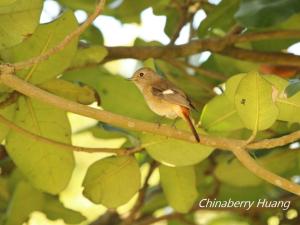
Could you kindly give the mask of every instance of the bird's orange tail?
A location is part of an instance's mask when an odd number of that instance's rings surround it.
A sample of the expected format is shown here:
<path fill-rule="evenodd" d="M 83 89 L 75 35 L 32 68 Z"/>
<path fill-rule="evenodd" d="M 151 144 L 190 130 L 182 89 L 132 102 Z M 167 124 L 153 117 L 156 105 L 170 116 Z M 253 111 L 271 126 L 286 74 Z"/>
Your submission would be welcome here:
<path fill-rule="evenodd" d="M 190 117 L 190 113 L 189 109 L 185 107 L 181 107 L 183 116 L 184 116 L 184 118 L 188 123 L 193 134 L 197 142 L 200 142 L 200 138 L 196 130 Z"/>

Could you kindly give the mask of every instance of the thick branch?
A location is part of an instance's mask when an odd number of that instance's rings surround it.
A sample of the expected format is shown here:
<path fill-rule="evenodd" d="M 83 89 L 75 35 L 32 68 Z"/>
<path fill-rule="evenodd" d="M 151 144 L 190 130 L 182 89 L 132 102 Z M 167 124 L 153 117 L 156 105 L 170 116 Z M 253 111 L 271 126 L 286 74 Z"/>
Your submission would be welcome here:
<path fill-rule="evenodd" d="M 133 58 L 141 60 L 144 60 L 148 58 L 173 58 L 184 57 L 204 51 L 210 51 L 240 59 L 273 64 L 299 66 L 300 62 L 300 57 L 295 55 L 282 53 L 258 52 L 232 47 L 226 47 L 241 42 L 249 42 L 254 41 L 287 38 L 300 38 L 300 31 L 296 30 L 283 30 L 281 31 L 271 31 L 258 33 L 236 34 L 229 37 L 225 36 L 224 38 L 214 38 L 192 41 L 186 44 L 181 45 L 163 46 L 148 46 L 118 47 L 107 47 L 108 54 L 105 59 L 104 62 L 112 60 L 128 58 Z"/>

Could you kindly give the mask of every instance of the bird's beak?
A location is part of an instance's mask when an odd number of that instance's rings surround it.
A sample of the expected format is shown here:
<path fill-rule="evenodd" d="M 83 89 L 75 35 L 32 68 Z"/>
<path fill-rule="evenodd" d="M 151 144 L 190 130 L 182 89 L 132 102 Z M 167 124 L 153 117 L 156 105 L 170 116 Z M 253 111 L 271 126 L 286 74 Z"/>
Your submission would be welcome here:
<path fill-rule="evenodd" d="M 133 81 L 134 80 L 132 76 L 131 78 L 128 78 L 125 80 L 129 81 Z"/>

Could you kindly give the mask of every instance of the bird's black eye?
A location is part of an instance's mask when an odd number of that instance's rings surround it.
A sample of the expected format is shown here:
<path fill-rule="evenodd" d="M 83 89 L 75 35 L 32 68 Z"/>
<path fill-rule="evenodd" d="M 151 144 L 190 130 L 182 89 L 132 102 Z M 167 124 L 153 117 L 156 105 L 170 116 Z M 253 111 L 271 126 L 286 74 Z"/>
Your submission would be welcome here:
<path fill-rule="evenodd" d="M 139 75 L 141 77 L 145 76 L 143 75 L 145 74 L 141 72 Z"/>

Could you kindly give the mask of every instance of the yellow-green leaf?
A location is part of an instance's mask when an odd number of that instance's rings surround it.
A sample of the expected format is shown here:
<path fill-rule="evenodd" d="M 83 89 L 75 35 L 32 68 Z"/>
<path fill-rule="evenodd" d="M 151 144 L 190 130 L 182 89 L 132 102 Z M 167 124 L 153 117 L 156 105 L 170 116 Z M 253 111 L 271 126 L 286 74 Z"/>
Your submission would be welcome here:
<path fill-rule="evenodd" d="M 18 0 L 1 0 L 0 2 L 0 6 L 5 6 L 13 3 L 17 1 Z"/>
<path fill-rule="evenodd" d="M 48 219 L 52 220 L 63 219 L 65 223 L 70 224 L 78 224 L 82 222 L 87 219 L 81 213 L 65 207 L 58 197 L 49 195 L 45 195 L 45 202 L 44 206 L 42 210 L 44 212 Z"/>
<path fill-rule="evenodd" d="M 68 11 L 58 18 L 58 19 L 51 23 L 39 25 L 35 33 L 22 43 L 11 48 L 3 50 L 1 53 L 2 58 L 7 62 L 19 62 L 44 53 L 58 44 L 72 31 L 76 29 L 77 23 L 76 19 L 72 12 Z M 56 77 L 66 69 L 70 64 L 76 52 L 78 39 L 76 38 L 69 43 L 69 44 L 65 46 L 63 50 L 50 57 L 46 61 L 36 64 L 28 69 L 25 69 L 17 73 L 17 75 L 35 84 L 39 84 Z"/>
<path fill-rule="evenodd" d="M 104 59 L 107 54 L 107 51 L 105 47 L 94 45 L 95 46 L 90 46 L 87 48 L 80 48 L 78 49 L 74 58 L 72 61 L 71 66 L 72 67 L 77 68 L 75 67 L 80 67 L 91 64 L 95 64 L 99 63 Z"/>
<path fill-rule="evenodd" d="M 128 81 L 122 77 L 115 75 L 110 74 L 106 71 L 102 69 L 98 68 L 86 68 L 81 70 L 75 71 L 71 71 L 64 74 L 63 79 L 75 82 L 81 82 L 88 85 L 97 91 L 101 98 L 101 106 L 106 110 L 123 115 L 145 120 L 154 120 L 159 117 L 151 111 L 147 105 L 141 93 L 133 83 Z"/>
<path fill-rule="evenodd" d="M 70 82 L 64 80 L 58 79 L 54 79 L 47 81 L 39 85 L 42 89 L 46 90 L 54 94 L 82 104 L 88 105 L 98 100 L 96 98 L 96 93 L 92 89 L 87 86 L 80 86 Z"/>
<path fill-rule="evenodd" d="M 238 114 L 243 122 L 246 128 L 253 130 L 255 132 L 259 130 L 264 130 L 272 126 L 276 120 L 278 116 L 278 109 L 276 105 L 275 106 L 275 101 L 272 97 L 273 91 L 271 83 L 266 80 L 256 72 L 250 72 L 243 77 L 239 83 L 238 87 L 235 94 L 235 104 Z"/>
<path fill-rule="evenodd" d="M 238 115 L 234 105 L 225 95 L 221 95 L 215 97 L 206 104 L 202 112 L 200 120 L 201 124 L 201 128 L 202 127 L 209 131 L 230 131 L 240 129 L 244 127 L 244 126 Z"/>
<path fill-rule="evenodd" d="M 278 107 L 279 111 L 278 120 L 286 121 L 291 122 L 295 122 L 300 123 L 300 119 L 299 115 L 300 111 L 300 93 L 298 93 L 288 98 L 286 94 L 285 93 L 285 89 L 288 85 L 288 81 L 285 80 L 277 76 L 265 76 L 266 79 L 274 85 L 276 89 L 274 95 L 274 96 L 276 100 L 276 106 Z"/>
<path fill-rule="evenodd" d="M 5 225 L 18 225 L 22 224 L 28 220 L 31 212 L 39 210 L 42 208 L 44 199 L 43 193 L 35 189 L 28 183 L 24 181 L 21 181 L 17 186 L 15 190 L 11 199 L 10 205 L 6 213 L 6 221 Z"/>
<path fill-rule="evenodd" d="M 228 99 L 233 103 L 234 103 L 235 95 L 237 89 L 241 80 L 246 74 L 244 73 L 242 74 L 238 74 L 231 77 L 226 81 L 225 86 L 225 94 Z"/>
<path fill-rule="evenodd" d="M 10 131 L 6 139 L 6 146 L 10 156 L 16 165 L 29 181 L 37 188 L 50 193 L 55 194 L 60 192 L 65 188 L 69 181 L 73 171 L 74 165 L 74 161 L 73 152 L 55 146 L 31 139 L 17 132 Z M 71 144 L 71 131 L 69 122 L 65 112 L 48 105 L 36 101 L 28 98 L 21 97 L 18 101 L 18 110 L 17 110 L 14 123 L 19 126 L 31 132 L 44 137 L 64 143 Z"/>
<path fill-rule="evenodd" d="M 194 167 L 190 166 L 182 167 L 169 167 L 162 165 L 159 168 L 160 175 L 160 179 L 164 193 L 171 207 L 177 211 L 183 213 L 185 213 L 189 211 L 198 197 L 198 193 L 196 187 L 196 175 Z"/>
<path fill-rule="evenodd" d="M 124 204 L 130 200 L 139 189 L 141 184 L 141 176 L 139 168 L 137 162 L 134 157 L 128 156 L 123 156 L 121 157 L 111 157 L 102 159 L 92 164 L 89 168 L 83 182 L 84 191 L 83 192 L 84 196 L 90 200 L 95 203 L 104 205 L 108 208 L 115 208 Z"/>
<path fill-rule="evenodd" d="M 145 145 L 145 147 L 150 156 L 156 160 L 164 164 L 168 165 L 183 166 L 194 165 L 208 157 L 214 149 L 211 147 L 205 146 L 197 143 L 193 143 L 170 138 L 156 135 L 148 133 L 144 133 L 141 137 L 142 141 Z M 185 125 L 185 121 L 181 121 L 176 123 L 177 129 L 183 129 L 188 130 L 187 125 Z M 200 138 L 201 140 L 201 133 Z"/>
<path fill-rule="evenodd" d="M 32 1 L 24 0 L 2 0 L 0 3 L 0 50 L 6 48 L 13 46 L 21 42 L 33 33 L 39 23 L 39 19 L 43 3 L 43 0 L 30 0 Z"/>

